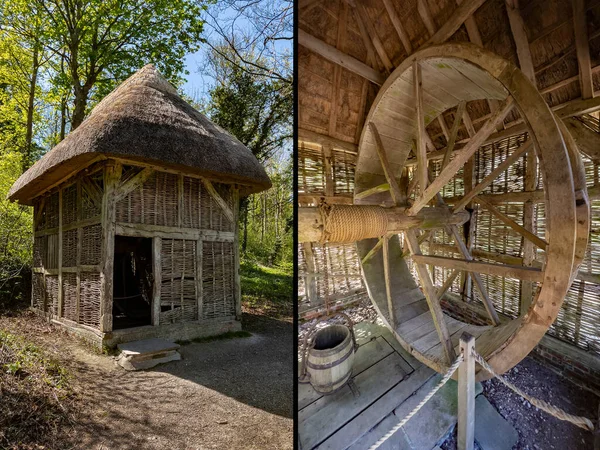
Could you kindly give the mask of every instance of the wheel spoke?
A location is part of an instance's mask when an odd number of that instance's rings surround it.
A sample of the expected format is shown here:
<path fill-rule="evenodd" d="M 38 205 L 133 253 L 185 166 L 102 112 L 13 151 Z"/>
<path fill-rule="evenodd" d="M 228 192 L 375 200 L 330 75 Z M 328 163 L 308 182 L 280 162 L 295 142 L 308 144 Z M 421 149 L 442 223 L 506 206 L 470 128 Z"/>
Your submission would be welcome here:
<path fill-rule="evenodd" d="M 422 85 L 421 68 L 418 62 L 413 63 L 413 76 L 415 93 L 414 94 L 416 104 L 415 106 L 417 121 L 416 153 L 418 164 L 417 168 L 418 172 L 418 177 L 422 194 L 425 190 L 428 182 L 427 165 L 428 167 L 425 135 L 426 133 L 424 121 L 423 100 Z"/>
<path fill-rule="evenodd" d="M 361 192 L 355 195 L 354 198 L 356 200 L 360 200 L 368 197 L 372 195 L 388 191 L 390 190 L 390 186 L 389 183 L 384 183 L 382 184 L 374 187 Z"/>
<path fill-rule="evenodd" d="M 383 244 L 383 237 L 381 237 L 375 245 L 365 256 L 361 261 L 363 265 L 371 259 L 381 248 Z"/>
<path fill-rule="evenodd" d="M 420 281 L 431 313 L 436 330 L 443 348 L 446 359 L 449 364 L 454 360 L 456 356 L 444 318 L 437 293 L 425 264 L 414 260 L 418 257 L 422 257 L 416 235 L 414 230 L 407 230 L 405 234 L 409 248 L 412 254 Z"/>
<path fill-rule="evenodd" d="M 446 150 L 442 164 L 442 170 L 446 167 L 450 160 L 451 155 L 454 149 L 458 132 L 462 119 L 462 117 L 466 109 L 466 102 L 462 101 L 458 106 L 455 114 L 455 118 L 450 135 L 449 136 L 447 145 Z"/>
<path fill-rule="evenodd" d="M 529 139 L 517 149 L 495 169 L 461 199 L 455 205 L 453 209 L 455 211 L 462 209 L 478 194 L 491 184 L 499 175 L 507 169 L 523 155 L 527 153 L 532 147 L 533 141 Z"/>
<path fill-rule="evenodd" d="M 420 196 L 409 210 L 409 214 L 414 215 L 427 204 L 460 169 L 466 162 L 478 149 L 501 121 L 502 122 L 515 105 L 513 99 L 509 96 L 502 105 L 469 141 L 464 147 L 456 152 L 455 156 L 441 172 L 437 178 L 423 191 Z"/>
<path fill-rule="evenodd" d="M 398 205 L 404 201 L 404 197 L 401 192 L 390 165 L 378 131 L 374 123 L 370 121 L 369 125 L 376 142 L 376 149 L 386 178 L 390 188 L 390 192 L 394 204 Z"/>
<path fill-rule="evenodd" d="M 502 213 L 496 208 L 487 201 L 479 197 L 475 197 L 475 201 L 483 205 L 487 209 L 496 217 L 503 222 L 509 227 L 530 241 L 538 247 L 544 250 L 546 250 L 548 243 L 523 227 Z"/>
<path fill-rule="evenodd" d="M 456 269 L 454 269 L 451 273 L 450 275 L 443 284 L 437 291 L 437 296 L 441 299 L 445 293 L 451 286 L 456 278 L 461 272 L 460 270 Z"/>
<path fill-rule="evenodd" d="M 472 273 L 472 277 L 483 300 L 484 305 L 489 316 L 494 326 L 500 325 L 500 320 L 486 289 L 479 273 Z M 448 228 L 454 239 L 458 250 L 465 260 L 472 261 L 473 259 L 470 253 L 460 235 L 457 226 L 450 226 Z"/>
<path fill-rule="evenodd" d="M 515 265 L 486 263 L 479 261 L 427 255 L 412 255 L 413 261 L 418 264 L 426 264 L 476 273 L 501 276 L 507 278 L 512 278 L 536 282 L 543 282 L 543 271 L 539 268 Z"/>
<path fill-rule="evenodd" d="M 386 235 L 382 238 L 383 244 L 383 260 L 384 274 L 386 293 L 387 302 L 390 322 L 392 329 L 396 329 L 396 322 L 391 293 L 390 277 L 389 258 L 389 239 Z"/>

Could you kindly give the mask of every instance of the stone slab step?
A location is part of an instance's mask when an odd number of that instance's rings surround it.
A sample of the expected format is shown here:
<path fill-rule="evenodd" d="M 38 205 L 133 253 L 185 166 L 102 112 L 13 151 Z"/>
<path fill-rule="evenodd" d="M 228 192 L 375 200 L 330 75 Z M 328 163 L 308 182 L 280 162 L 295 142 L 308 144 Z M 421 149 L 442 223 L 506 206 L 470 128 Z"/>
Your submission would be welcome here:
<path fill-rule="evenodd" d="M 481 395 L 476 398 L 475 405 L 475 439 L 482 450 L 511 450 L 518 441 L 519 437 L 518 433 L 513 426 L 506 421 L 489 402 L 485 396 Z"/>
<path fill-rule="evenodd" d="M 163 339 L 155 338 L 130 342 L 116 345 L 121 352 L 117 358 L 116 362 L 125 369 L 131 371 L 148 369 L 160 364 L 172 361 L 180 360 L 181 356 L 177 350 L 181 347 L 177 344 Z"/>

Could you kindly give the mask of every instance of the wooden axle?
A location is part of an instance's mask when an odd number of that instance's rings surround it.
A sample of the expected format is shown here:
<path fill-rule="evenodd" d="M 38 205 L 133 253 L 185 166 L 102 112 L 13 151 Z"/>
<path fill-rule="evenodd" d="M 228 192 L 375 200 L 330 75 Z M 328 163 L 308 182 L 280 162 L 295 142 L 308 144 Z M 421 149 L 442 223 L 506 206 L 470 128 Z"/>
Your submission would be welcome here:
<path fill-rule="evenodd" d="M 469 220 L 469 213 L 463 210 L 453 214 L 449 209 L 431 207 L 421 209 L 418 214 L 412 216 L 406 215 L 407 208 L 401 207 L 387 208 L 379 206 L 349 205 L 337 205 L 322 207 L 299 207 L 298 212 L 298 242 L 323 242 L 350 243 L 360 240 L 398 233 L 411 228 L 429 229 L 443 228 L 449 225 L 461 225 Z"/>

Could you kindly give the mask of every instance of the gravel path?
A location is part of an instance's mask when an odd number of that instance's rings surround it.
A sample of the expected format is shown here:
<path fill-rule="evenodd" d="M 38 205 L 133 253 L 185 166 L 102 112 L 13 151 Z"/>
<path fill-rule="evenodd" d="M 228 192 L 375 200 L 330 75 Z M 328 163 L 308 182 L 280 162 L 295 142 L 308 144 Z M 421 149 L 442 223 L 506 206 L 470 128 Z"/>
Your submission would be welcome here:
<path fill-rule="evenodd" d="M 71 383 L 77 395 L 77 410 L 74 415 L 72 427 L 63 430 L 64 438 L 74 446 L 62 448 L 118 450 L 123 449 L 293 449 L 293 357 L 290 351 L 293 344 L 293 325 L 289 322 L 244 313 L 243 328 L 251 333 L 251 337 L 190 344 L 181 347 L 182 360 L 158 366 L 147 371 L 128 372 L 116 365 L 112 357 L 96 353 L 68 335 L 32 316 L 16 319 L 4 318 L 0 320 L 0 327 L 21 331 L 63 360 L 71 375 Z"/>

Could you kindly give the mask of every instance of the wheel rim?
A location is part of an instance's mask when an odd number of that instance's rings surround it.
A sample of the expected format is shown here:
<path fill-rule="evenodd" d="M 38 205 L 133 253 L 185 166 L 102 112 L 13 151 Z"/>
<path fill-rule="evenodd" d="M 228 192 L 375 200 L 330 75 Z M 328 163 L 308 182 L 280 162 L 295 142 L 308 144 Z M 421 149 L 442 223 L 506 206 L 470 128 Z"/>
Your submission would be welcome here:
<path fill-rule="evenodd" d="M 397 178 L 406 165 L 413 139 L 417 142 L 414 152 L 418 157 L 423 154 L 418 142 L 426 146 L 426 136 L 419 140 L 419 122 L 415 115 L 416 96 L 413 67 L 420 67 L 422 84 L 423 126 L 427 125 L 449 109 L 457 108 L 463 102 L 485 99 L 501 102 L 511 98 L 529 132 L 529 141 L 538 158 L 545 201 L 546 223 L 546 238 L 538 237 L 537 244 L 545 246 L 545 263 L 538 274 L 540 285 L 529 310 L 518 318 L 495 327 L 463 329 L 478 335 L 477 349 L 497 372 L 503 372 L 514 366 L 532 350 L 555 320 L 578 265 L 587 241 L 587 233 L 583 233 L 584 225 L 576 226 L 576 189 L 571 165 L 577 165 L 578 152 L 569 154 L 554 116 L 537 90 L 515 66 L 496 55 L 470 44 L 444 44 L 419 51 L 399 66 L 384 83 L 368 114 L 360 141 L 355 183 L 355 204 L 395 204 L 388 191 L 366 196 L 360 195 L 384 183 L 392 184 L 386 176 L 379 153 L 383 147 L 388 159 L 389 169 Z M 435 370 L 442 371 L 450 364 L 448 350 L 443 354 L 447 357 L 435 359 L 435 355 L 419 350 L 409 338 L 410 332 L 398 330 L 403 320 L 388 313 L 390 305 L 380 301 L 374 303 L 385 322 L 408 351 Z M 389 298 L 389 279 L 394 276 L 389 259 L 399 256 L 386 237 L 383 246 L 382 270 L 387 282 L 385 296 Z M 377 297 L 373 280 L 375 269 L 362 265 L 371 298 Z M 412 215 L 431 198 L 435 199 L 436 185 L 429 192 L 425 189 L 425 197 L 421 203 L 418 197 L 409 210 Z M 410 231 L 404 234 L 414 241 L 410 249 L 414 260 L 419 258 L 419 246 L 415 246 L 416 232 Z M 417 165 L 415 185 L 419 186 L 426 175 L 422 163 Z M 358 242 L 359 253 L 364 257 L 375 241 Z M 585 209 L 580 203 L 577 216 L 585 222 Z M 432 308 L 424 281 L 420 276 L 420 283 Z M 438 337 L 444 335 L 439 325 L 433 323 Z M 453 348 L 458 336 L 451 336 L 449 347 Z M 480 372 L 477 379 L 486 379 L 488 374 Z M 446 175 L 442 169 L 438 184 L 444 180 Z M 522 269 L 516 278 L 529 275 Z M 579 197 L 585 189 L 577 185 Z M 451 167 L 455 155 L 445 167 Z"/>

